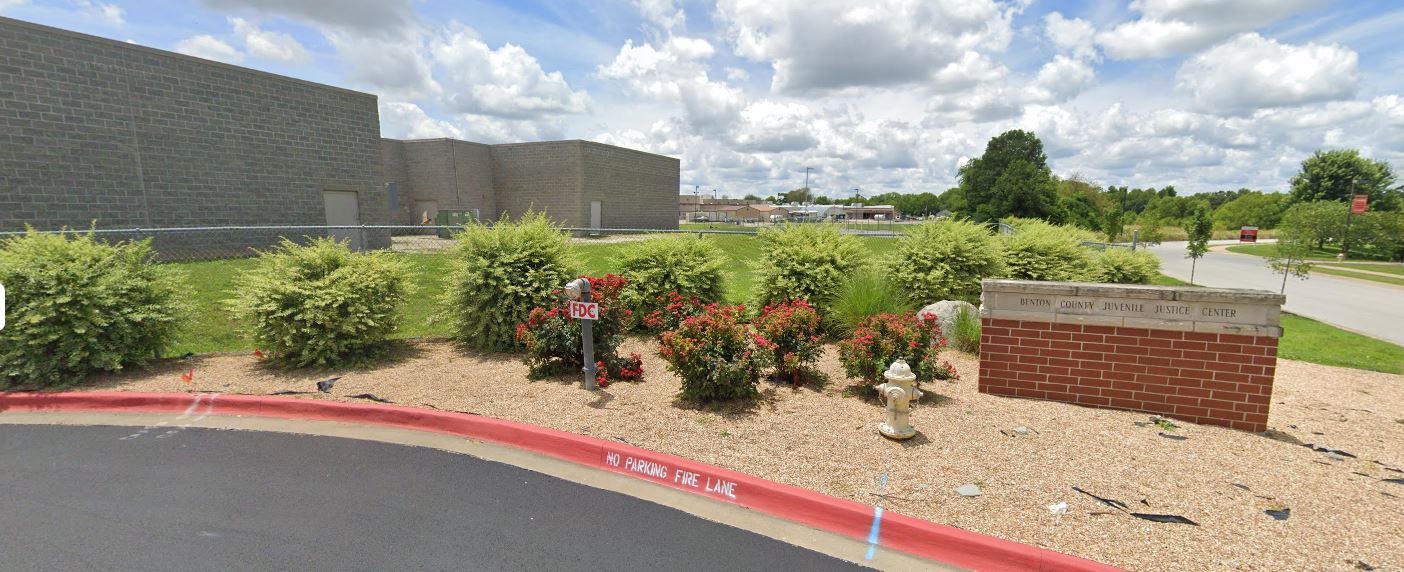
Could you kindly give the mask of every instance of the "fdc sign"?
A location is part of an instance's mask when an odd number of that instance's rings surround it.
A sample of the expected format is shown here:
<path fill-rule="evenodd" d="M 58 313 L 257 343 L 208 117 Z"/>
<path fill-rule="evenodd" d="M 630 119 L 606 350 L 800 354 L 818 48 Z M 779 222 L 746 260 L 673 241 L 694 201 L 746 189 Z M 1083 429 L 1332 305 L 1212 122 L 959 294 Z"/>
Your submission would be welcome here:
<path fill-rule="evenodd" d="M 588 302 L 570 301 L 568 307 L 569 317 L 573 319 L 590 320 L 598 320 L 598 303 Z"/>

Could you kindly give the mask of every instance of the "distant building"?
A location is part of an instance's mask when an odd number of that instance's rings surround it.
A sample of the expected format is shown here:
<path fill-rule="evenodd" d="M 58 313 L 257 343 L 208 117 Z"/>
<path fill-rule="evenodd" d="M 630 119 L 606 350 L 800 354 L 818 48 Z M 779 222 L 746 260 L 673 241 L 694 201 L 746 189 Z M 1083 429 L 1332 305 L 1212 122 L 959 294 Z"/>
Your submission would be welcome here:
<path fill-rule="evenodd" d="M 473 211 L 486 220 L 536 209 L 569 226 L 676 228 L 680 163 L 673 158 L 580 140 L 488 145 L 445 139 L 402 141 L 380 138 L 377 96 L 132 44 L 0 17 L 0 231 L 22 230 L 27 223 L 42 230 L 96 226 L 103 229 L 283 225 L 290 226 L 419 224 L 443 209 Z M 264 246 L 277 236 L 244 232 L 207 236 L 221 247 Z M 388 230 L 329 231 L 361 248 L 389 245 Z M 193 234 L 157 240 L 158 251 L 168 245 L 195 248 Z"/>
<path fill-rule="evenodd" d="M 755 222 L 776 222 L 785 220 L 788 216 L 789 210 L 785 207 L 767 204 L 753 204 L 742 207 L 733 213 L 733 217 L 742 221 Z"/>
<path fill-rule="evenodd" d="M 845 219 L 850 220 L 896 220 L 898 212 L 894 205 L 864 205 L 860 203 L 845 207 Z"/>

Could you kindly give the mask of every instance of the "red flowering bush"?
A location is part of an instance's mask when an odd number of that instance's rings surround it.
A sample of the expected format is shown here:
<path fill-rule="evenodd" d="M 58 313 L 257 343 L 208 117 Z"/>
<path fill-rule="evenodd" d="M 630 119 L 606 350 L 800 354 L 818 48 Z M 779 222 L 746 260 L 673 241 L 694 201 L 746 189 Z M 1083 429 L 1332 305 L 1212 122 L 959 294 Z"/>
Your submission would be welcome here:
<path fill-rule="evenodd" d="M 704 305 L 698 297 L 690 297 L 684 296 L 675 291 L 670 291 L 667 295 L 658 296 L 655 302 L 657 309 L 642 315 L 639 322 L 643 328 L 652 331 L 663 331 L 676 329 L 685 318 L 703 313 Z"/>
<path fill-rule="evenodd" d="M 517 325 L 515 339 L 526 347 L 525 361 L 536 375 L 563 370 L 579 371 L 584 365 L 581 349 L 581 321 L 568 318 L 568 299 L 559 291 L 554 291 L 557 303 L 550 308 L 536 307 L 531 310 L 526 321 Z M 641 357 L 633 353 L 627 359 L 618 355 L 617 347 L 622 339 L 622 327 L 632 316 L 632 312 L 617 302 L 620 292 L 627 282 L 621 277 L 611 274 L 601 277 L 586 277 L 591 285 L 592 301 L 599 303 L 599 319 L 594 321 L 592 328 L 595 355 L 599 372 L 596 377 L 606 386 L 610 378 L 633 380 L 642 377 Z"/>
<path fill-rule="evenodd" d="M 883 374 L 892 362 L 900 358 L 906 360 L 920 380 L 959 379 L 958 373 L 948 361 L 939 358 L 939 351 L 947 345 L 934 314 L 926 314 L 918 318 L 903 314 L 879 314 L 860 321 L 852 337 L 839 343 L 840 360 L 849 376 L 861 379 L 866 385 L 874 386 L 884 381 Z"/>
<path fill-rule="evenodd" d="M 708 304 L 701 314 L 685 318 L 676 329 L 665 332 L 661 335 L 660 355 L 669 363 L 669 370 L 683 379 L 682 396 L 687 399 L 707 401 L 754 397 L 758 395 L 757 385 L 766 362 L 766 353 L 757 346 L 757 338 L 743 321 L 744 307 Z"/>
<path fill-rule="evenodd" d="M 802 373 L 811 364 L 817 360 L 822 350 L 819 334 L 820 316 L 806 300 L 794 300 L 765 306 L 752 324 L 758 334 L 757 345 L 770 352 L 778 377 L 790 379 L 791 383 L 798 384 Z"/>

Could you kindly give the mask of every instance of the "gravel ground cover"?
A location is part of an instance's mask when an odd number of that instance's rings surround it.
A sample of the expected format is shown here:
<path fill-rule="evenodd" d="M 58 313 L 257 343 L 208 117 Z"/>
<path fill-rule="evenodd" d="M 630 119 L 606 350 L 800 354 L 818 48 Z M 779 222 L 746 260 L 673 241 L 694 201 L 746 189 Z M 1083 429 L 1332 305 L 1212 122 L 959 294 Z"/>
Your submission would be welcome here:
<path fill-rule="evenodd" d="M 1268 434 L 1254 434 L 1181 422 L 1170 439 L 1142 413 L 1090 409 L 1067 404 L 980 395 L 976 390 L 977 362 L 972 356 L 950 353 L 963 379 L 924 385 L 929 394 L 911 415 L 920 435 L 907 442 L 889 442 L 874 431 L 884 412 L 876 399 L 860 397 L 843 375 L 834 347 L 828 347 L 817 368 L 821 383 L 796 389 L 766 382 L 761 400 L 743 406 L 701 407 L 676 401 L 679 380 L 667 372 L 650 339 L 635 338 L 620 349 L 644 354 L 645 382 L 614 384 L 596 394 L 582 390 L 575 377 L 530 381 L 517 355 L 472 353 L 441 341 L 403 341 L 394 361 L 372 370 L 278 372 L 246 354 L 215 354 L 161 362 L 150 369 L 97 378 L 87 389 L 265 394 L 287 389 L 310 392 L 289 397 L 359 401 L 348 396 L 367 392 L 398 404 L 469 412 L 622 441 L 901 512 L 916 517 L 1097 560 L 1133 570 L 1311 570 L 1404 569 L 1404 480 L 1398 469 L 1404 469 L 1404 376 L 1280 360 Z M 1074 491 L 1073 487 L 1125 503 L 1132 512 L 1182 515 L 1199 526 L 1147 522 Z M 1301 444 L 1321 444 L 1355 455 L 1339 459 Z M 343 376 L 327 394 L 316 392 L 315 382 L 336 375 Z M 970 499 L 953 492 L 964 484 L 977 484 L 984 494 Z M 880 499 L 874 482 L 883 474 L 889 479 L 886 495 Z M 1277 520 L 1264 511 L 1290 509 L 1287 520 Z M 1061 502 L 1069 506 L 1064 515 L 1046 508 Z M 186 384 L 180 375 L 192 370 L 193 380 Z"/>

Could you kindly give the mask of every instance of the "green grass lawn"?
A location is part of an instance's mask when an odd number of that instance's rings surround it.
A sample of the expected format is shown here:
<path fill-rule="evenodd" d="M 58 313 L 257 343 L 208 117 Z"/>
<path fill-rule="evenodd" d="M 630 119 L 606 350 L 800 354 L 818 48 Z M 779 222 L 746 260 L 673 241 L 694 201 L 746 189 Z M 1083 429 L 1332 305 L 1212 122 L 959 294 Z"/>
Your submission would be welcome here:
<path fill-rule="evenodd" d="M 1318 321 L 1284 312 L 1281 322 L 1284 333 L 1279 343 L 1279 357 L 1320 364 L 1370 370 L 1404 375 L 1404 347 L 1340 329 Z"/>
<path fill-rule="evenodd" d="M 1368 271 L 1392 274 L 1404 276 L 1404 264 L 1376 264 L 1350 263 L 1339 263 L 1332 266 L 1348 269 L 1364 270 Z"/>
<path fill-rule="evenodd" d="M 1323 264 L 1319 264 L 1312 267 L 1311 272 L 1343 277 L 1365 280 L 1399 286 L 1404 286 L 1404 277 L 1399 278 L 1356 272 L 1346 269 L 1338 268 L 1337 265 Z"/>
<path fill-rule="evenodd" d="M 1228 246 L 1226 250 L 1236 253 L 1265 257 L 1272 255 L 1275 248 L 1275 244 L 1242 244 L 1236 245 Z M 1308 260 L 1334 262 L 1339 251 L 1335 246 L 1330 247 L 1313 249 L 1312 253 L 1308 256 Z M 1365 259 L 1371 259 L 1353 255 L 1354 258 Z"/>

